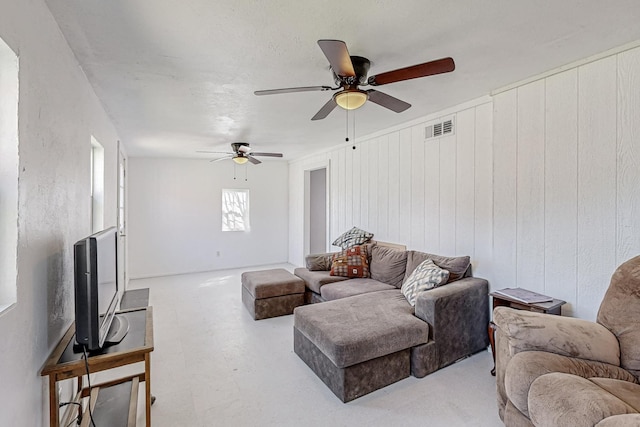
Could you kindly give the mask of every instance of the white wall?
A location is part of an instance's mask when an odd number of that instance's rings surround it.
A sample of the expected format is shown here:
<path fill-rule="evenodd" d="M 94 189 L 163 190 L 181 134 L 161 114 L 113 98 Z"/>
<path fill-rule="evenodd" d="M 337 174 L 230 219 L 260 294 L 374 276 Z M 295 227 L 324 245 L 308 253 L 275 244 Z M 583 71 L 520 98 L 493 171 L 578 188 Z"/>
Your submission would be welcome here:
<path fill-rule="evenodd" d="M 636 88 L 640 78 L 640 47 L 499 93 L 490 102 L 467 105 L 424 118 L 424 122 L 410 125 L 358 141 L 356 151 L 347 145 L 295 161 L 290 164 L 290 263 L 303 265 L 301 206 L 295 201 L 303 198 L 302 173 L 318 163 L 330 163 L 330 239 L 355 225 L 375 233 L 375 239 L 405 244 L 410 248 L 445 255 L 471 255 L 475 275 L 489 279 L 492 289 L 521 286 L 566 300 L 565 314 L 593 320 L 616 265 L 640 252 L 640 93 Z M 439 117 L 455 116 L 456 135 L 424 141 L 422 128 Z"/>
<path fill-rule="evenodd" d="M 48 425 L 48 381 L 38 375 L 47 357 L 72 322 L 73 314 L 73 243 L 90 232 L 90 160 L 91 135 L 95 135 L 105 146 L 105 225 L 116 225 L 116 148 L 117 134 L 43 1 L 24 1 L 0 0 L 0 36 L 19 55 L 19 150 L 17 303 L 0 316 L 0 402 L 0 426 L 29 426 Z"/>
<path fill-rule="evenodd" d="M 550 294 L 569 302 L 566 312 L 581 318 L 594 319 L 612 273 L 619 264 L 640 253 L 640 106 L 640 93 L 637 88 L 640 71 L 640 47 L 583 65 L 496 95 L 494 103 L 494 153 L 495 285 L 511 283 Z"/>
<path fill-rule="evenodd" d="M 285 161 L 266 161 L 258 165 L 249 164 L 236 167 L 236 180 L 234 180 L 234 164 L 231 160 L 212 163 L 206 160 L 195 160 L 130 158 L 128 163 L 129 185 L 128 201 L 129 205 L 128 227 L 129 273 L 131 278 L 147 277 L 286 262 L 287 258 L 288 226 L 288 167 Z M 250 212 L 251 232 L 221 232 L 221 192 L 223 188 L 250 188 Z"/>
<path fill-rule="evenodd" d="M 293 162 L 290 166 L 290 197 L 292 204 L 290 227 L 290 263 L 303 265 L 302 224 L 297 219 L 302 205 L 294 203 L 302 198 L 303 187 L 299 183 L 299 178 L 304 171 L 323 163 L 329 163 L 330 185 L 330 241 L 354 225 L 374 233 L 377 240 L 406 244 L 410 248 L 448 255 L 467 253 L 474 256 L 476 269 L 482 272 L 491 257 L 491 162 L 492 104 L 486 100 L 470 104 L 464 111 L 448 113 L 446 118 L 455 114 L 456 128 L 455 135 L 424 141 L 424 127 L 441 116 L 434 116 L 407 127 L 369 139 L 358 141 L 354 150 L 351 144 Z"/>

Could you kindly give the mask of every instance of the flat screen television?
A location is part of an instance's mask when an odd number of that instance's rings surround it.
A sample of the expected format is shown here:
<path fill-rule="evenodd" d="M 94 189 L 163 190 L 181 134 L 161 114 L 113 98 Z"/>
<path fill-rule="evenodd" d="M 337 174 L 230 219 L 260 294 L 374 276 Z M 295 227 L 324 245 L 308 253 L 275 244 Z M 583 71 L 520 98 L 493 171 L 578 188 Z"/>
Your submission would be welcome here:
<path fill-rule="evenodd" d="M 125 317 L 115 315 L 120 303 L 120 295 L 118 283 L 118 239 L 116 227 L 111 227 L 80 240 L 74 244 L 74 285 L 76 344 L 89 351 L 96 351 L 107 345 L 119 342 L 123 339 L 128 330 L 128 323 Z"/>

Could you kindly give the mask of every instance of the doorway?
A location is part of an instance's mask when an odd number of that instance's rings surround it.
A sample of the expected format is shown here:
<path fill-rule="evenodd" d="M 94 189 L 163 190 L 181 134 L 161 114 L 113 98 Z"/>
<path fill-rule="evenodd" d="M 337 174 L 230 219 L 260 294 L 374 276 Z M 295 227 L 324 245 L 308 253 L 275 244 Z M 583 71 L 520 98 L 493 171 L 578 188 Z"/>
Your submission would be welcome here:
<path fill-rule="evenodd" d="M 119 279 L 124 285 L 124 290 L 128 288 L 127 260 L 126 205 L 127 198 L 126 187 L 126 158 L 120 148 L 120 143 L 118 140 L 118 157 L 117 202 L 117 225 L 119 237 L 118 258 L 118 265 Z"/>
<path fill-rule="evenodd" d="M 306 227 L 308 232 L 308 247 L 306 253 L 322 253 L 327 251 L 327 168 L 321 168 L 309 171 L 308 176 L 308 216 L 308 227 Z"/>

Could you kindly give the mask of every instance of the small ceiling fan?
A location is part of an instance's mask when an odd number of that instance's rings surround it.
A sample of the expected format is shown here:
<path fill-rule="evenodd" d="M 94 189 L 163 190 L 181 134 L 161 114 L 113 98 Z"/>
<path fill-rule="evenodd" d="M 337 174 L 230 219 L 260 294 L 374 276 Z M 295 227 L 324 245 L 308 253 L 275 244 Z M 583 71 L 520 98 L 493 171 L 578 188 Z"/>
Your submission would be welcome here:
<path fill-rule="evenodd" d="M 215 162 L 228 159 L 232 159 L 236 164 L 244 164 L 248 162 L 255 164 L 263 163 L 253 156 L 282 157 L 283 157 L 283 154 L 279 153 L 252 152 L 250 148 L 250 144 L 245 142 L 235 142 L 230 144 L 234 152 L 201 151 L 196 151 L 199 153 L 207 153 L 224 154 L 227 156 L 211 160 L 211 162 Z"/>
<path fill-rule="evenodd" d="M 320 120 L 328 116 L 337 105 L 348 110 L 356 109 L 362 106 L 368 100 L 397 113 L 403 112 L 412 105 L 394 97 L 373 89 L 365 90 L 360 89 L 359 86 L 378 86 L 401 81 L 454 71 L 455 67 L 454 61 L 451 57 L 444 58 L 367 77 L 371 62 L 366 58 L 358 56 L 350 56 L 345 42 L 338 40 L 319 40 L 318 44 L 328 60 L 337 87 L 323 86 L 298 87 L 255 91 L 254 95 L 266 95 L 298 92 L 339 90 L 310 120 Z"/>

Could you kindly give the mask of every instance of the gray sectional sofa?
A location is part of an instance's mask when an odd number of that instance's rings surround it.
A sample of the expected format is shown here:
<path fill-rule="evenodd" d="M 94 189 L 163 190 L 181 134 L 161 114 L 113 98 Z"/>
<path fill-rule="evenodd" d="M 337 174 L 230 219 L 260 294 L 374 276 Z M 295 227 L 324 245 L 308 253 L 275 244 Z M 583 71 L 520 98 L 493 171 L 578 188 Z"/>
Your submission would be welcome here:
<path fill-rule="evenodd" d="M 379 244 L 368 245 L 370 278 L 349 278 L 330 275 L 331 254 L 308 255 L 306 268 L 297 268 L 293 273 L 305 281 L 305 305 L 294 309 L 294 351 L 344 403 L 409 376 L 422 377 L 467 356 L 487 348 L 488 342 L 487 326 L 489 321 L 488 282 L 483 279 L 473 277 L 469 257 L 446 257 L 414 251 L 399 250 Z M 431 258 L 436 265 L 450 272 L 449 280 L 445 285 L 420 293 L 413 308 L 400 290 L 403 283 L 420 263 Z"/>

